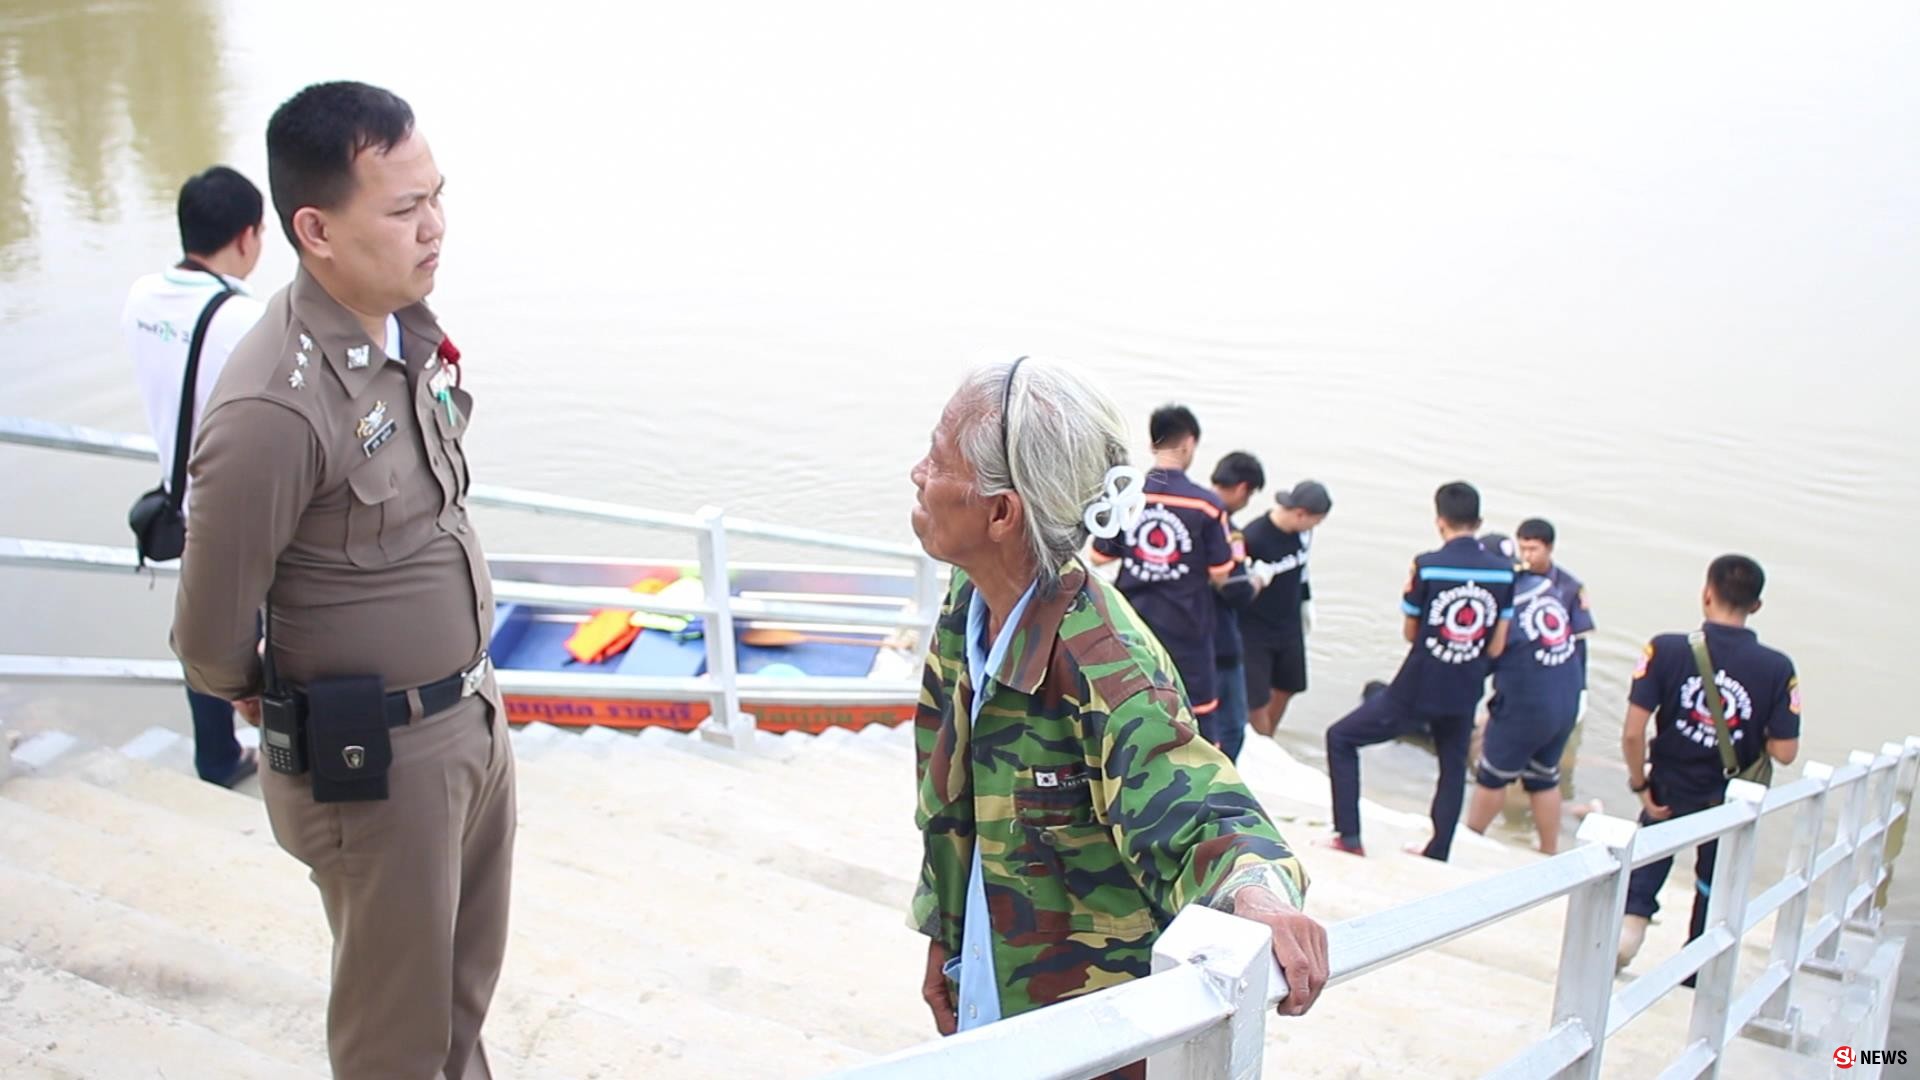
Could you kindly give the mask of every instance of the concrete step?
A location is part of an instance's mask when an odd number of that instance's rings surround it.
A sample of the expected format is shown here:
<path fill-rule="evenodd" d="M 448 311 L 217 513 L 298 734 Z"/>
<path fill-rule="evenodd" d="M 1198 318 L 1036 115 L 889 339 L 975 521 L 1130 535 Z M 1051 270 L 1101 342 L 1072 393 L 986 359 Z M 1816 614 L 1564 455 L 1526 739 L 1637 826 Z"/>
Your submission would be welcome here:
<path fill-rule="evenodd" d="M 223 844 L 226 833 L 178 815 L 156 815 L 152 808 L 78 781 L 24 779 L 0 790 L 0 847 L 18 864 L 135 906 L 158 912 L 242 951 L 286 957 L 291 970 L 324 980 L 331 941 L 314 894 L 295 863 L 276 848 Z M 682 985 L 661 980 L 646 959 L 653 951 L 676 946 L 651 942 L 628 957 L 616 923 L 595 921 L 602 911 L 610 921 L 632 908 L 633 892 L 616 886 L 584 890 L 577 876 L 556 884 L 541 869 L 537 845 L 518 849 L 513 954 L 521 958 L 521 980 L 503 984 L 488 1031 L 508 1048 L 540 1042 L 514 1033 L 517 1026 L 551 1024 L 547 1010 L 518 1005 L 516 995 L 526 993 L 570 994 L 580 986 L 607 986 L 610 997 L 623 993 L 636 1003 L 667 994 L 674 1023 L 688 1024 L 719 1006 L 670 999 Z M 767 1045 L 787 1045 L 797 1059 L 846 1059 L 850 1050 L 793 1030 L 783 1022 L 723 1011 L 714 1021 Z M 580 1059 L 619 1059 L 624 1028 L 649 1024 L 647 1016 L 618 1014 L 624 1023 L 603 1023 L 580 1033 L 570 1054 Z M 247 881 L 253 919 L 226 921 L 203 910 L 205 880 Z M 714 939 L 710 924 L 666 936 L 667 943 Z M 740 873 L 741 888 L 782 906 L 781 893 L 758 888 L 751 873 Z M 702 987 L 712 980 L 695 977 L 686 982 Z M 652 981 L 634 981 L 633 972 L 645 972 Z M 242 798 L 210 788 L 217 795 L 243 802 Z"/>
<path fill-rule="evenodd" d="M 831 1002 L 828 1012 L 858 1018 L 891 1016 L 901 1000 L 893 978 L 914 986 L 925 954 L 925 941 L 906 927 L 904 903 L 862 899 L 815 882 L 787 876 L 749 859 L 676 840 L 626 819 L 604 820 L 577 804 L 550 801 L 542 811 L 540 761 L 524 768 L 520 866 L 532 874 L 525 860 L 531 857 L 575 872 L 565 894 L 579 909 L 610 917 L 620 912 L 665 942 L 713 942 L 709 956 L 800 987 L 821 1002 Z M 840 1037 L 859 1046 L 851 1032 Z"/>
<path fill-rule="evenodd" d="M 47 1061 L 44 1056 L 44 1048 L 50 1041 L 57 1046 L 57 1039 L 48 1038 L 45 1033 L 37 1033 L 38 1048 L 28 1046 L 0 1035 L 0 1075 L 13 1080 L 86 1080 L 81 1074 Z"/>
<path fill-rule="evenodd" d="M 38 775 L 55 771 L 73 756 L 91 748 L 91 744 L 73 735 L 57 730 L 46 730 L 23 738 L 8 750 L 10 770 L 13 775 Z"/>
<path fill-rule="evenodd" d="M 818 796 L 785 783 L 685 757 L 640 751 L 601 761 L 552 757 L 526 765 L 521 774 L 535 797 L 591 799 L 593 812 L 753 859 L 771 858 L 770 866 L 867 898 L 889 890 L 906 900 L 919 863 L 920 842 L 912 821 L 911 791 L 892 793 L 892 811 L 884 814 L 854 806 L 817 807 Z"/>
<path fill-rule="evenodd" d="M 595 801 L 580 808 L 591 819 L 610 818 L 753 861 L 757 865 L 859 897 L 887 901 L 899 912 L 910 894 L 909 874 L 917 867 L 919 840 L 910 823 L 910 805 L 885 819 L 899 823 L 893 828 L 859 828 L 856 823 L 824 829 L 794 815 L 795 807 L 773 791 L 820 781 L 803 766 L 779 766 L 772 781 L 757 771 L 732 770 L 698 755 L 663 755 L 631 738 L 612 761 L 561 753 L 522 766 L 523 804 L 590 797 Z M 1477 879 L 1483 875 L 1391 850 L 1362 860 L 1317 848 L 1302 853 L 1315 880 L 1308 909 L 1324 920 L 1337 921 Z M 146 800 L 202 818 L 214 813 L 228 827 L 250 832 L 271 847 L 258 803 L 236 798 L 219 789 L 135 765 L 108 751 L 95 751 L 76 772 L 94 782 L 129 786 Z M 1558 953 L 1533 944 L 1557 938 L 1561 906 L 1556 903 L 1522 915 L 1513 923 L 1442 946 L 1445 951 L 1551 982 Z M 726 804 L 737 816 L 721 822 L 701 807 L 710 801 Z M 550 793 L 540 785 L 548 770 L 566 774 Z M 757 823 L 752 829 L 730 827 L 738 819 Z M 650 790 L 648 798 L 634 799 L 634 790 Z M 662 784 L 678 795 L 662 798 Z M 884 843 L 861 838 L 885 834 Z"/>
<path fill-rule="evenodd" d="M 0 944 L 51 968 L 64 970 L 121 995 L 226 1036 L 262 1054 L 296 1066 L 324 1070 L 326 1062 L 324 1023 L 327 995 L 321 981 L 286 970 L 268 957 L 242 952 L 184 930 L 166 920 L 52 878 L 0 862 Z"/>
<path fill-rule="evenodd" d="M 173 1076 L 210 1080 L 307 1080 L 324 1075 L 258 1053 L 226 1037 L 129 998 L 70 973 L 51 968 L 15 950 L 0 947 L 0 996 L 7 1004 L 0 1012 L 0 1036 L 31 1047 L 45 1063 L 87 1077 Z"/>
<path fill-rule="evenodd" d="M 586 908 L 579 900 L 580 883 L 572 873 L 558 881 L 538 840 L 524 832 L 518 841 L 515 896 L 516 934 L 540 941 L 543 971 L 559 961 L 552 954 L 567 955 L 567 950 L 546 947 L 565 926 L 585 956 L 609 959 L 608 940 L 648 958 L 640 969 L 658 970 L 676 986 L 710 990 L 720 1004 L 729 1004 L 732 987 L 748 985 L 762 1001 L 789 1000 L 802 995 L 794 979 L 769 979 L 744 971 L 723 956 L 703 958 L 679 942 L 646 933 L 647 919 L 634 919 L 635 899 L 630 893 L 612 899 L 603 913 Z M 108 787 L 152 805 L 239 833 L 250 832 L 271 851 L 271 864 L 297 869 L 273 844 L 261 804 L 185 777 L 103 752 L 74 773 L 75 778 Z M 571 792 L 556 795 L 569 822 L 602 825 Z M 860 1045 L 888 1046 L 898 1031 L 871 1030 L 857 1022 L 851 1026 Z M 310 890 L 295 889 L 289 902 L 303 906 L 299 917 L 310 922 L 314 912 Z M 804 1029 L 822 1031 L 834 1017 L 822 1015 Z M 655 890 L 644 891 L 639 907 L 645 911 Z M 635 991 L 657 995 L 662 986 L 649 984 Z M 521 762 L 523 790 L 531 764 Z M 778 900 L 778 892 L 768 892 L 769 900 Z"/>

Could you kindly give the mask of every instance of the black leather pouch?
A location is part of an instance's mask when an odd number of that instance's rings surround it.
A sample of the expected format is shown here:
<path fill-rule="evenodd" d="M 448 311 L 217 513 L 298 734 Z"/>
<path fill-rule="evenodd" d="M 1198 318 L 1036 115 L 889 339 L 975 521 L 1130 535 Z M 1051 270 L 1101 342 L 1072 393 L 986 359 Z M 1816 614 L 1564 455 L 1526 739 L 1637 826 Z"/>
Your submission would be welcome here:
<path fill-rule="evenodd" d="M 307 686 L 309 759 L 315 802 L 381 801 L 388 798 L 388 774 L 393 757 L 386 718 L 384 683 L 378 676 L 349 676 L 317 680 Z"/>

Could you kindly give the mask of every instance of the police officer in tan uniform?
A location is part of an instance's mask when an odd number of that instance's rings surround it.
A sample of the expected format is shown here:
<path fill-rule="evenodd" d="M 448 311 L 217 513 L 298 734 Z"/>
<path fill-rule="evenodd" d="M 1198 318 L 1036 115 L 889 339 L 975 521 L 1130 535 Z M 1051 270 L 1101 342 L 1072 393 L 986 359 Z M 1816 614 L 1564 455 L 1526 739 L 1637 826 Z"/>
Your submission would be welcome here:
<path fill-rule="evenodd" d="M 328 1040 L 334 1074 L 346 1080 L 412 1080 L 490 1077 L 479 1035 L 505 953 L 515 817 L 514 773 L 504 709 L 485 654 L 494 614 L 489 572 L 467 512 L 468 467 L 463 445 L 474 402 L 459 386 L 457 357 L 422 300 L 432 291 L 443 231 L 440 174 L 404 100 L 363 83 L 309 86 L 278 109 L 268 128 L 269 178 L 276 210 L 301 259 L 298 272 L 231 356 L 202 424 L 190 468 L 193 495 L 173 639 L 194 688 L 229 699 L 258 724 L 265 691 L 263 747 L 279 769 L 260 772 L 275 839 L 313 872 L 334 937 Z M 256 650 L 255 616 L 266 606 L 269 666 Z"/>

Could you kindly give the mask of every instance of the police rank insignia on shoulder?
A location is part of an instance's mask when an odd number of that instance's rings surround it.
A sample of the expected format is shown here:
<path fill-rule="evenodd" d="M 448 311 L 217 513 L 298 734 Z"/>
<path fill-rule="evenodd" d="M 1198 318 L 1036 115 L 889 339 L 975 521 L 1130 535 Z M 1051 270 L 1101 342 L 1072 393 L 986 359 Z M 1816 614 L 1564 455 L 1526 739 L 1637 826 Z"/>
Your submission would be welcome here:
<path fill-rule="evenodd" d="M 357 423 L 356 436 L 362 440 L 363 455 L 369 457 L 388 441 L 396 430 L 396 423 L 387 417 L 387 404 L 383 401 L 376 401 L 375 406 Z"/>
<path fill-rule="evenodd" d="M 365 344 L 351 347 L 346 350 L 346 357 L 347 367 L 354 370 L 363 369 L 369 366 L 369 360 L 370 346 Z"/>
<path fill-rule="evenodd" d="M 309 335 L 303 332 L 299 337 L 301 350 L 310 352 L 313 348 L 313 342 Z"/>

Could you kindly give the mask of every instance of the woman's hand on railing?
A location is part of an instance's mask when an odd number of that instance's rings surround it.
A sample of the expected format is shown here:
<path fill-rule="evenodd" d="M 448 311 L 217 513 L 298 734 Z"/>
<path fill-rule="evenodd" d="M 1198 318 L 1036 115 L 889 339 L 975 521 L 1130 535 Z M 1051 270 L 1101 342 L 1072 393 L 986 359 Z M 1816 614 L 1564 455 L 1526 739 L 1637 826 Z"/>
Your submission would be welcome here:
<path fill-rule="evenodd" d="M 1273 954 L 1289 987 L 1289 994 L 1276 1005 L 1277 1014 L 1284 1016 L 1302 1016 L 1314 1005 L 1328 981 L 1330 973 L 1328 938 L 1325 927 L 1309 916 L 1299 911 L 1264 887 L 1252 884 L 1234 894 L 1234 914 L 1266 925 L 1271 929 Z"/>
<path fill-rule="evenodd" d="M 937 939 L 930 939 L 922 992 L 923 999 L 931 1010 L 939 1034 L 943 1037 L 953 1035 L 958 1029 L 957 1008 L 952 998 L 944 968 L 949 958 L 945 950 Z"/>

